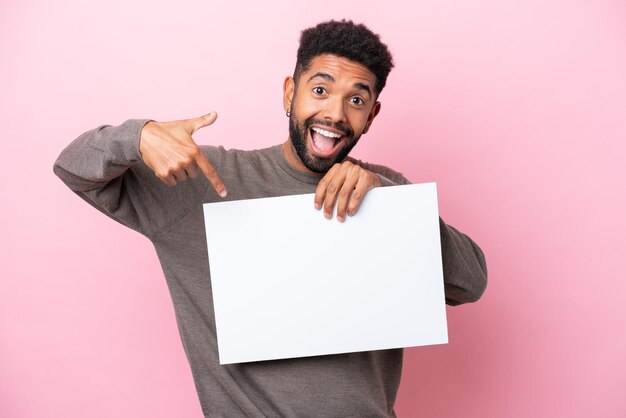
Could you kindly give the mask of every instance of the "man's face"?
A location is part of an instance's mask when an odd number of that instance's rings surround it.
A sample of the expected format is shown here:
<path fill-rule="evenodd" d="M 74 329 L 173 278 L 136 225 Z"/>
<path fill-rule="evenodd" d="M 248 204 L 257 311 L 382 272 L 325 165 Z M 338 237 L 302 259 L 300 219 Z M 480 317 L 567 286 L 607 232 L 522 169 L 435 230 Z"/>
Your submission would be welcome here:
<path fill-rule="evenodd" d="M 308 70 L 301 73 L 296 87 L 291 78 L 286 79 L 285 90 L 285 104 L 291 113 L 289 124 L 290 139 L 299 158 L 307 169 L 314 172 L 325 173 L 336 163 L 343 160 L 365 132 L 380 109 L 380 103 L 376 102 L 374 88 L 377 77 L 364 66 L 348 59 L 329 54 L 323 54 L 314 58 Z"/>

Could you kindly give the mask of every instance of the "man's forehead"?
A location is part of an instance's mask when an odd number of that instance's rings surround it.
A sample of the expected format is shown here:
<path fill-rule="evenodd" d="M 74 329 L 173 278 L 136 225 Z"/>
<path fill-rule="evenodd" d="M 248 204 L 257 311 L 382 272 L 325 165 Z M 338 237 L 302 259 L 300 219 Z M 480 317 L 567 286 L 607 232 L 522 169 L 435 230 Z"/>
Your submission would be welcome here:
<path fill-rule="evenodd" d="M 302 75 L 306 82 L 315 74 L 322 73 L 327 74 L 336 79 L 345 77 L 353 79 L 356 81 L 365 82 L 369 84 L 373 87 L 377 77 L 366 67 L 362 64 L 344 57 L 331 54 L 321 54 L 316 56 L 312 59 L 308 69 Z"/>

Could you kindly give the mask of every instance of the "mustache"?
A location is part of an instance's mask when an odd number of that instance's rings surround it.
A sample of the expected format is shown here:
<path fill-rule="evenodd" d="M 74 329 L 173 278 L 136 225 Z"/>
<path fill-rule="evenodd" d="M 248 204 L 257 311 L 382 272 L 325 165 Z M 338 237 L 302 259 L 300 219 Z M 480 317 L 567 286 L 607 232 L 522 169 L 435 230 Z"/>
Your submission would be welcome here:
<path fill-rule="evenodd" d="M 338 124 L 330 122 L 325 120 L 307 119 L 305 122 L 305 129 L 308 130 L 313 125 L 317 125 L 324 126 L 335 129 L 340 132 L 347 137 L 350 138 L 354 136 L 354 131 L 351 129 L 346 127 L 342 124 Z"/>

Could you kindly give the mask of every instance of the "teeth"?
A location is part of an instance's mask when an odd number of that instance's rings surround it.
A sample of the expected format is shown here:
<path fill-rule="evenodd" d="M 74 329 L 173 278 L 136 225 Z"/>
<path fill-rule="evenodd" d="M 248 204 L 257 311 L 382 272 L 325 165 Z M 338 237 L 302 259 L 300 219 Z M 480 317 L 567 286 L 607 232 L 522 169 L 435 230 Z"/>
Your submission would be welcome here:
<path fill-rule="evenodd" d="M 341 135 L 328 131 L 318 128 L 314 127 L 311 129 L 318 133 L 327 137 L 336 139 L 341 137 Z"/>

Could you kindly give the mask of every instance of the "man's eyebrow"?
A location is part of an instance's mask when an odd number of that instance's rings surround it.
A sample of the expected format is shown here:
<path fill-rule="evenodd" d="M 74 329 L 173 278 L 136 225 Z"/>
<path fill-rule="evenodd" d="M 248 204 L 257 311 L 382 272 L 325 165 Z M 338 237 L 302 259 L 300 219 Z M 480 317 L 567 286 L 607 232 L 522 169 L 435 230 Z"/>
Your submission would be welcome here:
<path fill-rule="evenodd" d="M 358 82 L 360 83 L 355 83 L 355 87 L 358 89 L 359 89 L 367 91 L 370 96 L 371 96 L 371 91 L 370 87 L 366 84 L 362 83 Z"/>
<path fill-rule="evenodd" d="M 318 72 L 309 78 L 308 82 L 309 82 L 314 79 L 314 78 L 319 77 L 327 81 L 334 82 L 335 82 L 335 80 L 333 76 L 327 73 L 322 72 Z M 372 95 L 370 87 L 367 84 L 358 82 L 354 84 L 354 87 L 360 90 L 365 90 L 370 96 Z"/>
<path fill-rule="evenodd" d="M 329 74 L 321 72 L 318 72 L 309 78 L 308 82 L 309 82 L 315 78 L 318 77 L 320 77 L 327 81 L 333 82 L 335 81 L 334 77 L 333 77 Z"/>

